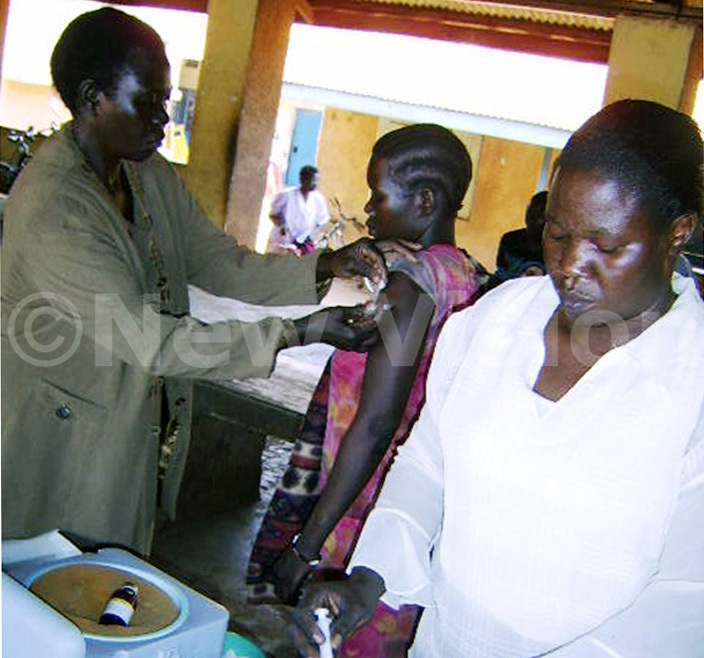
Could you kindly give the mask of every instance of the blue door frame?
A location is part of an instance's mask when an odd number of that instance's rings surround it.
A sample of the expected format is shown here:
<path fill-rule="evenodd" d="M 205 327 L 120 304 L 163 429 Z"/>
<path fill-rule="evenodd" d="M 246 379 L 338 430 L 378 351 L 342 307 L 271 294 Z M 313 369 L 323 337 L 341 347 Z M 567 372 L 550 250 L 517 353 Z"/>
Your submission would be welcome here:
<path fill-rule="evenodd" d="M 322 118 L 322 112 L 313 110 L 296 109 L 296 118 L 284 183 L 288 186 L 297 186 L 299 182 L 299 172 L 302 166 L 307 165 L 315 166 L 317 153 L 317 146 Z"/>

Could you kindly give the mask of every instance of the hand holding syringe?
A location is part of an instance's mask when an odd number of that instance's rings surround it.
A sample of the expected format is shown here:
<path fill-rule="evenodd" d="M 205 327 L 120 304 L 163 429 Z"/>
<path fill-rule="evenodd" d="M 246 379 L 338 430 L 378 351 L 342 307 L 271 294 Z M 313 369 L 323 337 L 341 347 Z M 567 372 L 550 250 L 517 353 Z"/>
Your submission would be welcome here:
<path fill-rule="evenodd" d="M 365 567 L 355 566 L 348 578 L 341 581 L 312 583 L 304 589 L 301 600 L 291 613 L 291 638 L 300 655 L 324 658 L 333 658 L 333 647 L 337 650 L 352 633 L 373 618 L 378 602 L 385 590 L 384 581 L 377 573 Z"/>

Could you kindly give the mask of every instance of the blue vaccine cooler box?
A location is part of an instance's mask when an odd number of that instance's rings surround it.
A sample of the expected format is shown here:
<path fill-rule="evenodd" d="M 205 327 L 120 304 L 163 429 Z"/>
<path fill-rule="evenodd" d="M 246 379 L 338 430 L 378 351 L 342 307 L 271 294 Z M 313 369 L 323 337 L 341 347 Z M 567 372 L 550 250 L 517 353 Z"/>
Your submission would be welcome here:
<path fill-rule="evenodd" d="M 32 539 L 4 541 L 2 547 L 2 657 L 8 658 L 221 658 L 229 616 L 227 610 L 130 553 L 116 548 L 106 548 L 93 553 L 83 553 L 56 531 Z M 100 626 L 98 622 L 103 600 L 106 604 L 116 583 L 136 583 L 140 590 L 138 606 L 129 627 Z M 46 595 L 47 583 L 60 594 L 58 600 Z M 91 613 L 79 612 L 85 609 L 92 596 L 94 601 Z"/>

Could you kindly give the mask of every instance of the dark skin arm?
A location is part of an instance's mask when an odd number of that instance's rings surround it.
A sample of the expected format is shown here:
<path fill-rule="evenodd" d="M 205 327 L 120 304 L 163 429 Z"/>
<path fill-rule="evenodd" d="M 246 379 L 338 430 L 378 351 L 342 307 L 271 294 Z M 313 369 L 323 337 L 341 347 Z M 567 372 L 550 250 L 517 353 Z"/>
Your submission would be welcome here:
<path fill-rule="evenodd" d="M 392 273 L 384 294 L 391 309 L 380 321 L 380 332 L 385 339 L 378 342 L 369 351 L 358 410 L 344 437 L 325 489 L 302 532 L 294 551 L 290 549 L 284 552 L 275 567 L 277 578 L 275 585 L 282 600 L 292 601 L 301 582 L 311 569 L 301 557 L 310 560 L 318 555 L 325 540 L 341 517 L 369 480 L 382 459 L 401 420 L 421 359 L 425 337 L 434 308 L 433 302 L 416 284 L 403 274 Z"/>

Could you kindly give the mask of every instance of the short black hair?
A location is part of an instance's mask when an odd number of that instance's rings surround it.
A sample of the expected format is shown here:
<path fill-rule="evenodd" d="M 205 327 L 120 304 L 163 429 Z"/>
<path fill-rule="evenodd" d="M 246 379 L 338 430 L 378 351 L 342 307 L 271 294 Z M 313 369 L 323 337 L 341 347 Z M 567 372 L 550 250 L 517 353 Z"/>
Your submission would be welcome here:
<path fill-rule="evenodd" d="M 446 128 L 435 124 L 413 124 L 390 132 L 382 136 L 375 144 L 372 151 L 372 160 L 382 158 L 387 161 L 391 177 L 412 192 L 420 187 L 429 186 L 444 199 L 446 213 L 454 216 L 459 209 L 472 177 L 472 162 L 465 146 L 457 136 Z"/>
<path fill-rule="evenodd" d="M 152 60 L 161 60 L 168 66 L 163 41 L 154 29 L 134 16 L 110 7 L 105 7 L 78 16 L 65 28 L 54 48 L 51 58 L 51 72 L 54 85 L 63 101 L 74 116 L 78 114 L 78 88 L 85 79 L 93 79 L 99 89 L 109 96 L 114 94 L 121 75 L 127 68 L 136 64 L 143 55 Z"/>
<path fill-rule="evenodd" d="M 592 117 L 571 136 L 556 162 L 556 167 L 593 171 L 615 181 L 625 193 L 636 199 L 648 215 L 658 231 L 667 231 L 676 218 L 694 212 L 701 222 L 702 214 L 702 163 L 703 157 L 702 138 L 697 124 L 687 115 L 652 101 L 628 99 L 609 104 Z"/>
<path fill-rule="evenodd" d="M 541 190 L 532 196 L 528 204 L 526 211 L 526 220 L 544 220 L 548 196 L 548 190 Z"/>
<path fill-rule="evenodd" d="M 310 181 L 319 171 L 315 166 L 309 165 L 305 165 L 300 168 L 299 174 L 299 180 L 302 184 L 305 181 Z"/>

